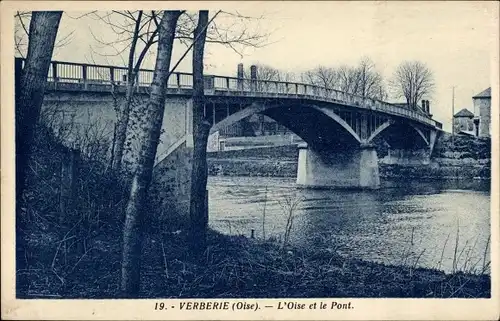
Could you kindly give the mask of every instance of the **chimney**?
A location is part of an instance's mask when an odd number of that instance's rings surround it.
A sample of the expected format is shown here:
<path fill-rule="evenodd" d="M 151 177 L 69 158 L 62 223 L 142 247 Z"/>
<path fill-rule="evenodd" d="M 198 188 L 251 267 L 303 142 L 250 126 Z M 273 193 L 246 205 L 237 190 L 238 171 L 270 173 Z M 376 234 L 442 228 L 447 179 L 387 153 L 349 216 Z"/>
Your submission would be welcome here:
<path fill-rule="evenodd" d="M 239 63 L 237 67 L 237 78 L 244 78 L 244 68 L 243 63 Z"/>
<path fill-rule="evenodd" d="M 243 82 L 244 74 L 244 67 L 242 63 L 239 63 L 237 67 L 237 89 L 241 91 L 242 91 L 244 86 Z"/>
<path fill-rule="evenodd" d="M 421 107 L 424 112 L 426 112 L 426 102 L 427 101 L 423 100 L 421 102 Z"/>
<path fill-rule="evenodd" d="M 250 70 L 251 87 L 251 91 L 256 91 L 257 87 L 257 66 L 255 65 L 251 65 Z"/>
<path fill-rule="evenodd" d="M 257 66 L 255 65 L 251 65 L 250 70 L 250 77 L 252 80 L 256 80 L 257 78 Z"/>

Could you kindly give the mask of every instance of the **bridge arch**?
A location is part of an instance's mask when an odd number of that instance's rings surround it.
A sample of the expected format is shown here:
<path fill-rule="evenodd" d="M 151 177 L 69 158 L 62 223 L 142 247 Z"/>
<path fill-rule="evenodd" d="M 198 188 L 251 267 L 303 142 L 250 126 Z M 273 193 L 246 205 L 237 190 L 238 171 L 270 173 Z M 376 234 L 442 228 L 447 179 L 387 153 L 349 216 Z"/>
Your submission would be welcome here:
<path fill-rule="evenodd" d="M 350 137 L 359 143 L 363 142 L 362 141 L 358 134 L 353 129 L 350 125 L 332 110 L 312 104 L 301 104 L 297 105 L 281 104 L 262 104 L 254 103 L 232 114 L 213 125 L 210 131 L 211 134 L 216 132 L 241 120 L 254 114 L 263 113 L 279 122 L 281 122 L 272 115 L 270 115 L 265 111 L 275 110 L 279 109 L 280 110 L 286 109 L 291 110 L 292 107 L 297 109 L 306 108 L 313 110 L 325 116 L 330 120 L 332 120 L 347 132 Z"/>
<path fill-rule="evenodd" d="M 369 138 L 367 139 L 367 143 L 370 143 L 384 131 L 391 126 L 395 125 L 397 123 L 393 120 L 391 119 L 385 122 L 373 131 Z M 416 133 L 417 133 L 419 137 L 424 141 L 427 146 L 430 146 L 430 143 L 428 139 L 425 135 L 423 131 L 412 123 L 409 123 L 408 126 L 409 127 Z"/>
<path fill-rule="evenodd" d="M 375 137 L 377 137 L 380 133 L 386 129 L 394 123 L 392 120 L 389 120 L 387 121 L 375 129 L 375 130 L 370 136 L 367 140 L 367 143 L 371 143 Z"/>
<path fill-rule="evenodd" d="M 341 126 L 346 130 L 360 143 L 362 142 L 361 138 L 359 136 L 346 121 L 344 121 L 341 117 L 331 110 L 323 107 L 321 107 L 314 105 L 306 105 L 319 111 L 334 120 Z"/>
<path fill-rule="evenodd" d="M 424 141 L 428 147 L 430 145 L 428 140 L 424 133 L 423 133 L 421 129 L 420 129 L 416 126 L 414 124 L 410 123 L 410 125 L 419 135 Z"/>
<path fill-rule="evenodd" d="M 270 106 L 254 103 L 236 112 L 221 120 L 212 126 L 210 130 L 210 135 L 224 128 L 244 119 L 245 118 L 250 116 L 254 114 L 261 113 L 267 109 L 272 108 Z"/>

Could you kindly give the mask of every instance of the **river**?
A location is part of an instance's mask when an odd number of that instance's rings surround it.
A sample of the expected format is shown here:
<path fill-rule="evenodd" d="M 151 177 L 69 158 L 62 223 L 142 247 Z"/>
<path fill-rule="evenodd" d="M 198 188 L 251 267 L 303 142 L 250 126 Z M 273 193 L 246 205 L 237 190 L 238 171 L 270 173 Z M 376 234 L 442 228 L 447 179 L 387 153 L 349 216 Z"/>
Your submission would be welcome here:
<path fill-rule="evenodd" d="M 489 261 L 490 213 L 490 181 L 432 181 L 384 180 L 382 188 L 376 191 L 309 189 L 298 188 L 292 178 L 242 177 L 211 176 L 208 180 L 210 220 L 210 227 L 227 234 L 250 236 L 252 228 L 257 239 L 264 237 L 283 241 L 290 206 L 296 206 L 292 213 L 293 220 L 289 242 L 298 247 L 315 248 L 349 257 L 388 264 L 435 268 L 449 272 L 458 270 L 480 272 Z"/>

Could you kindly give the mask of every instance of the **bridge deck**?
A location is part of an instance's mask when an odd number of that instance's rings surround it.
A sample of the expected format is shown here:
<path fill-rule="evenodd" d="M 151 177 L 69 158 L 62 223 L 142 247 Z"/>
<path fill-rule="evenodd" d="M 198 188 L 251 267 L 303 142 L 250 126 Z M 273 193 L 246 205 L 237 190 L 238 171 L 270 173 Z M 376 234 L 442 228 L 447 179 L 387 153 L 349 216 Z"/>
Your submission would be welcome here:
<path fill-rule="evenodd" d="M 205 94 L 212 96 L 223 96 L 269 98 L 304 99 L 333 103 L 358 108 L 371 110 L 411 119 L 435 128 L 442 128 L 442 124 L 434 120 L 424 113 L 397 106 L 387 102 L 359 96 L 336 90 L 308 84 L 301 83 L 274 81 L 265 81 L 213 75 L 205 75 Z M 115 90 L 123 91 L 127 83 L 127 68 L 122 67 L 54 61 L 50 65 L 48 77 L 48 90 L 75 91 L 108 92 Z M 174 72 L 169 79 L 167 86 L 167 93 L 174 95 L 191 95 L 193 76 L 188 73 Z M 146 93 L 153 79 L 154 70 L 141 69 L 137 76 L 136 85 L 138 91 Z M 16 57 L 16 63 L 23 65 L 25 60 Z"/>

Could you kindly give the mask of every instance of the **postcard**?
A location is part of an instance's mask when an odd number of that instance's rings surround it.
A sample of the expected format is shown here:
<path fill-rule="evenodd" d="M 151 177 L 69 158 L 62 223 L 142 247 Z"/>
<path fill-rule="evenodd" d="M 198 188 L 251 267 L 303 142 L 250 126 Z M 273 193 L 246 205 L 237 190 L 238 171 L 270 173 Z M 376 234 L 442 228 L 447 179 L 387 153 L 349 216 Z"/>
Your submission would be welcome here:
<path fill-rule="evenodd" d="M 21 320 L 254 320 L 498 320 L 500 312 L 499 287 L 499 2 L 403 1 L 165 2 L 3 1 L 1 5 L 2 231 L 2 319 Z"/>

